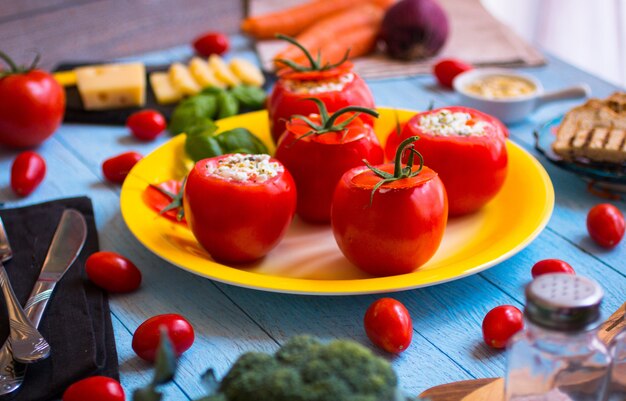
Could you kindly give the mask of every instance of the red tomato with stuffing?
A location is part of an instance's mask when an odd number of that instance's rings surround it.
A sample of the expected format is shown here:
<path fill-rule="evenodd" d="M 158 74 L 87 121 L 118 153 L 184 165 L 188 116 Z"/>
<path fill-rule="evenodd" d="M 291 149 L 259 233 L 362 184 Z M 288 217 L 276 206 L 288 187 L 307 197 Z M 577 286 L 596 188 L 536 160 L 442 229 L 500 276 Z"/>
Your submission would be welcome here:
<path fill-rule="evenodd" d="M 511 337 L 518 332 L 523 329 L 524 325 L 522 312 L 514 306 L 508 305 L 503 305 L 495 308 L 488 312 L 484 318 L 482 325 L 483 337 L 486 344 L 494 348 L 505 348 Z"/>
<path fill-rule="evenodd" d="M 231 154 L 198 161 L 190 173 L 184 187 L 183 199 L 185 218 L 196 239 L 215 260 L 231 263 L 242 263 L 251 262 L 265 256 L 280 240 L 286 232 L 294 216 L 296 204 L 296 186 L 291 175 L 278 160 L 270 158 L 270 163 L 278 163 L 277 175 L 261 182 L 251 179 L 240 181 L 225 178 L 214 173 L 222 161 L 226 162 Z"/>
<path fill-rule="evenodd" d="M 616 207 L 610 204 L 607 203 L 594 206 L 589 212 L 587 216 L 587 227 L 590 237 L 599 245 L 606 248 L 614 248 L 622 239 L 625 232 L 625 221 L 622 212 Z"/>
<path fill-rule="evenodd" d="M 445 186 L 448 197 L 450 216 L 459 216 L 474 212 L 481 208 L 499 192 L 503 185 L 507 175 L 508 159 L 506 145 L 506 134 L 500 121 L 479 111 L 468 108 L 454 106 L 416 114 L 406 125 L 402 134 L 402 139 L 417 135 L 421 138 L 416 142 L 415 147 L 423 156 L 429 167 L 438 173 Z M 482 128 L 480 134 L 464 135 L 455 131 L 446 136 L 419 125 L 422 117 L 440 114 L 444 109 L 452 113 L 463 113 L 469 117 L 465 125 L 471 129 L 479 124 Z"/>
<path fill-rule="evenodd" d="M 65 91 L 50 73 L 37 69 L 28 69 L 15 66 L 12 60 L 7 57 L 2 57 L 11 68 L 2 72 L 5 74 L 0 79 L 0 145 L 15 148 L 25 148 L 39 145 L 54 133 L 62 122 L 65 109 Z"/>
<path fill-rule="evenodd" d="M 166 119 L 162 114 L 155 110 L 148 109 L 133 113 L 127 118 L 126 125 L 137 139 L 145 141 L 149 141 L 153 140 L 166 129 Z"/>
<path fill-rule="evenodd" d="M 575 274 L 575 272 L 571 265 L 564 261 L 559 259 L 546 259 L 538 262 L 533 265 L 531 272 L 533 278 L 535 278 L 545 274 L 559 273 L 568 274 Z"/>
<path fill-rule="evenodd" d="M 133 334 L 132 347 L 135 353 L 141 358 L 149 362 L 154 362 L 160 341 L 161 335 L 161 328 L 165 329 L 171 341 L 175 353 L 178 357 L 191 347 L 195 339 L 195 335 L 193 327 L 183 316 L 176 314 L 162 314 L 150 318 L 141 324 Z"/>
<path fill-rule="evenodd" d="M 363 79 L 353 72 L 353 65 L 349 62 L 345 62 L 339 66 L 325 71 L 298 72 L 286 68 L 279 73 L 279 78 L 269 97 L 267 106 L 270 122 L 270 127 L 273 140 L 277 144 L 280 137 L 285 131 L 286 123 L 293 115 L 301 115 L 305 116 L 319 112 L 316 106 L 313 102 L 303 100 L 313 97 L 321 100 L 331 113 L 345 107 L 354 105 L 370 108 L 375 108 L 373 95 Z M 369 116 L 362 116 L 365 122 L 372 125 L 374 120 Z M 342 80 L 346 81 L 338 87 L 329 87 Z"/>
<path fill-rule="evenodd" d="M 38 187 L 45 177 L 46 171 L 46 164 L 44 159 L 38 154 L 32 151 L 26 151 L 19 154 L 13 162 L 11 170 L 11 187 L 15 193 L 19 196 L 25 197 L 34 191 Z"/>
<path fill-rule="evenodd" d="M 140 286 L 142 279 L 141 273 L 134 263 L 123 256 L 113 252 L 102 251 L 90 255 L 85 264 L 86 273 L 88 277 L 93 283 L 109 292 L 116 293 L 123 293 L 135 291 Z"/>
<path fill-rule="evenodd" d="M 364 325 L 367 336 L 374 344 L 386 351 L 392 353 L 400 353 L 406 350 L 411 343 L 413 331 L 412 321 L 409 312 L 401 302 L 391 298 L 383 298 L 374 302 L 367 310 L 364 319 Z"/>
<path fill-rule="evenodd" d="M 298 192 L 297 214 L 305 221 L 315 223 L 328 223 L 330 219 L 331 202 L 335 188 L 343 174 L 350 169 L 357 166 L 363 166 L 363 158 L 374 164 L 379 164 L 383 162 L 383 151 L 372 128 L 357 116 L 343 131 L 305 136 L 311 129 L 305 122 L 299 119 L 295 119 L 287 123 L 286 131 L 279 141 L 275 157 L 284 164 L 294 177 Z M 321 119 L 318 114 L 308 116 L 313 123 L 320 123 Z M 337 117 L 337 124 L 351 117 L 347 114 Z"/>
<path fill-rule="evenodd" d="M 104 177 L 108 180 L 115 183 L 122 183 L 130 171 L 138 161 L 142 159 L 142 155 L 136 152 L 130 151 L 131 152 L 126 152 L 108 159 L 103 162 L 102 169 Z"/>
<path fill-rule="evenodd" d="M 195 38 L 192 44 L 196 52 L 197 53 L 203 56 L 208 57 L 213 54 L 221 55 L 227 51 L 230 47 L 228 36 L 218 32 L 207 32 Z"/>
<path fill-rule="evenodd" d="M 76 382 L 67 388 L 63 395 L 62 400 L 65 401 L 83 401 L 87 400 L 92 401 L 125 401 L 125 396 L 124 391 L 119 382 L 111 378 L 103 376 L 94 376 Z"/>
<path fill-rule="evenodd" d="M 435 64 L 433 68 L 433 72 L 439 84 L 447 88 L 452 89 L 453 87 L 453 81 L 456 76 L 466 71 L 473 69 L 471 65 L 460 60 L 451 58 L 449 59 L 443 59 L 439 61 Z"/>

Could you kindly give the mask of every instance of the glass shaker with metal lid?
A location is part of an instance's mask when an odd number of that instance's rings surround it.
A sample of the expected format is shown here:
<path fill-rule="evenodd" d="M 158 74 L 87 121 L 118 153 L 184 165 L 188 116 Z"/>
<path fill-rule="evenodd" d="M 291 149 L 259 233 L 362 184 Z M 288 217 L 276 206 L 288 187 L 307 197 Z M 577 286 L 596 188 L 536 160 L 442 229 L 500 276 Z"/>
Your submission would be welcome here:
<path fill-rule="evenodd" d="M 506 386 L 506 401 L 601 401 L 606 389 L 611 358 L 606 347 L 597 337 L 597 327 L 601 317 L 600 306 L 603 296 L 603 291 L 597 283 L 587 278 L 568 274 L 549 274 L 538 277 L 526 287 L 526 303 L 524 311 L 526 326 L 524 330 L 514 336 L 508 346 Z"/>

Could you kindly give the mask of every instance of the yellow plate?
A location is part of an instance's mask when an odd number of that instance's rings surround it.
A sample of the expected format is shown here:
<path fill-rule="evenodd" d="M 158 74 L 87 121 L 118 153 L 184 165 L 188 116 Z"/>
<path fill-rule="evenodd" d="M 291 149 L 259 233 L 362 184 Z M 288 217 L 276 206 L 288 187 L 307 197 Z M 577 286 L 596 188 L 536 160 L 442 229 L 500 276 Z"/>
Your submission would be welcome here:
<path fill-rule="evenodd" d="M 183 151 L 184 134 L 174 138 L 137 163 L 125 181 L 121 193 L 121 209 L 123 217 L 131 231 L 149 250 L 174 265 L 204 277 L 239 286 L 276 292 L 325 295 L 343 295 L 388 292 L 423 287 L 456 279 L 479 272 L 507 259 L 521 250 L 539 234 L 548 222 L 554 206 L 554 191 L 549 177 L 539 162 L 516 144 L 508 141 L 509 169 L 507 179 L 500 193 L 480 211 L 472 215 L 450 220 L 442 243 L 433 259 L 413 273 L 391 277 L 375 278 L 361 272 L 344 258 L 334 240 L 330 227 L 307 225 L 296 218 L 284 239 L 262 260 L 251 266 L 235 268 L 214 262 L 200 246 L 187 228 L 159 216 L 142 201 L 142 194 L 148 183 L 157 183 L 170 179 L 180 179 L 184 173 L 181 168 Z M 271 142 L 269 134 L 266 111 L 260 111 L 218 121 L 221 131 L 244 126 L 267 143 Z M 395 125 L 394 109 L 381 108 L 376 130 L 382 142 Z M 397 111 L 400 121 L 408 120 L 415 111 Z"/>

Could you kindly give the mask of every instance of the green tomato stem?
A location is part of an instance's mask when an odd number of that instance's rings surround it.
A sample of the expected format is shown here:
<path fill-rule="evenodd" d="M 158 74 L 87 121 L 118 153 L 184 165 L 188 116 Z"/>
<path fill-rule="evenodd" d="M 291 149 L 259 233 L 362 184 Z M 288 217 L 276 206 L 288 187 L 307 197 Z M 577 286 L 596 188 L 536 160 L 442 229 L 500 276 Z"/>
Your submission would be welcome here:
<path fill-rule="evenodd" d="M 4 61 L 5 61 L 8 66 L 9 66 L 11 70 L 10 72 L 15 73 L 19 72 L 19 68 L 18 67 L 12 59 L 5 53 L 1 51 L 0 52 L 0 58 Z"/>

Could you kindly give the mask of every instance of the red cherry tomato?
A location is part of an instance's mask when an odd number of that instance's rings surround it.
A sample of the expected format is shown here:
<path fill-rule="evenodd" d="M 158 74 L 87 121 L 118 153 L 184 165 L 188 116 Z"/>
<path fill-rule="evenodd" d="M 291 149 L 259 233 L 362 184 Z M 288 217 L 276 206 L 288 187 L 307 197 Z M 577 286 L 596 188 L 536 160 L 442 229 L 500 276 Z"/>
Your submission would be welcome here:
<path fill-rule="evenodd" d="M 147 109 L 131 114 L 126 121 L 126 125 L 137 139 L 145 141 L 149 141 L 153 140 L 166 129 L 167 124 L 164 116 L 156 110 Z"/>
<path fill-rule="evenodd" d="M 220 55 L 226 52 L 229 48 L 229 40 L 227 36 L 221 33 L 215 32 L 207 32 L 195 38 L 193 42 L 193 46 L 196 52 L 201 55 L 207 57 L 213 54 L 217 54 Z"/>
<path fill-rule="evenodd" d="M 594 206 L 589 212 L 587 216 L 587 227 L 590 237 L 599 245 L 606 248 L 613 248 L 620 242 L 624 235 L 625 231 L 625 224 L 624 217 L 621 211 L 613 205 L 604 203 Z"/>
<path fill-rule="evenodd" d="M 44 179 L 46 172 L 46 164 L 44 159 L 39 155 L 32 151 L 26 151 L 19 154 L 13 162 L 11 170 L 11 187 L 16 194 L 23 197 L 28 195 L 36 189 Z"/>
<path fill-rule="evenodd" d="M 298 72 L 284 68 L 279 74 L 279 78 L 269 97 L 267 106 L 272 137 L 276 144 L 280 137 L 285 131 L 285 122 L 295 115 L 302 115 L 307 116 L 318 112 L 316 105 L 310 101 L 303 101 L 304 99 L 313 97 L 321 100 L 331 113 L 345 107 L 353 105 L 371 108 L 375 107 L 374 98 L 368 86 L 362 78 L 352 71 L 353 65 L 349 62 L 345 62 L 340 66 L 326 71 Z M 341 89 L 333 88 L 327 85 L 342 78 L 347 81 Z M 373 126 L 373 117 L 366 115 L 362 115 L 363 121 Z"/>
<path fill-rule="evenodd" d="M 184 216 L 179 222 L 178 217 L 179 208 L 170 209 L 164 212 L 162 211 L 169 205 L 170 205 L 173 199 L 169 196 L 163 193 L 162 191 L 166 191 L 176 196 L 181 191 L 182 185 L 182 181 L 178 180 L 170 180 L 154 185 L 148 185 L 141 196 L 145 204 L 157 212 L 162 216 L 174 222 L 187 225 Z M 161 188 L 159 190 L 155 188 L 155 187 Z"/>
<path fill-rule="evenodd" d="M 392 353 L 400 353 L 406 350 L 411 343 L 413 331 L 412 321 L 409 312 L 401 302 L 391 298 L 381 298 L 373 303 L 367 310 L 364 319 L 364 325 L 366 333 L 370 340 L 376 345 L 386 351 Z"/>
<path fill-rule="evenodd" d="M 141 272 L 130 260 L 116 253 L 102 251 L 104 252 L 97 252 L 89 256 L 85 264 L 86 272 L 89 279 L 98 286 L 109 292 L 118 293 L 124 293 L 134 291 L 140 286 L 142 278 Z"/>
<path fill-rule="evenodd" d="M 546 259 L 538 262 L 532 267 L 531 273 L 533 278 L 535 278 L 544 274 L 557 273 L 571 274 L 575 274 L 574 269 L 566 262 L 562 260 L 556 259 Z"/>
<path fill-rule="evenodd" d="M 457 59 L 443 59 L 436 63 L 433 68 L 433 72 L 439 84 L 447 88 L 452 89 L 453 87 L 452 83 L 455 77 L 463 72 L 473 69 L 471 65 Z"/>
<path fill-rule="evenodd" d="M 507 173 L 508 158 L 506 147 L 506 134 L 501 123 L 495 118 L 470 108 L 453 106 L 416 114 L 406 125 L 403 131 L 401 140 L 417 135 L 421 138 L 414 146 L 423 156 L 428 166 L 438 173 L 445 186 L 448 198 L 450 216 L 459 216 L 473 212 L 481 208 L 498 193 L 504 183 Z M 466 124 L 468 126 L 479 124 L 483 126 L 483 134 L 464 135 L 456 132 L 448 135 L 441 135 L 421 127 L 420 123 L 423 117 L 440 113 L 445 109 L 452 113 L 467 113 L 470 117 Z"/>
<path fill-rule="evenodd" d="M 154 362 L 160 341 L 161 331 L 161 327 L 164 327 L 168 334 L 173 346 L 175 352 L 178 357 L 191 347 L 195 338 L 194 330 L 190 323 L 182 316 L 177 314 L 162 314 L 150 318 L 141 324 L 133 334 L 132 347 L 135 353 L 141 358 L 149 362 Z"/>
<path fill-rule="evenodd" d="M 132 168 L 143 156 L 137 152 L 129 151 L 108 159 L 103 162 L 102 167 L 104 177 L 108 180 L 115 183 L 122 183 Z"/>
<path fill-rule="evenodd" d="M 230 180 L 211 173 L 220 164 L 220 160 L 227 159 L 231 154 L 198 161 L 189 174 L 184 188 L 183 199 L 185 217 L 191 230 L 198 241 L 214 259 L 230 263 L 242 263 L 254 261 L 266 255 L 283 237 L 294 216 L 296 204 L 296 186 L 290 173 L 275 158 L 269 161 L 279 163 L 280 169 L 277 175 L 261 183 L 253 180 L 239 181 Z M 211 199 L 211 206 L 207 207 L 207 199 Z"/>
<path fill-rule="evenodd" d="M 2 57 L 11 68 L 2 72 L 6 74 L 0 78 L 0 145 L 17 148 L 33 147 L 41 143 L 54 133 L 62 122 L 65 109 L 65 91 L 52 75 L 44 71 L 36 69 L 21 69 L 13 65 L 13 61 L 6 57 Z"/>
<path fill-rule="evenodd" d="M 503 305 L 495 308 L 488 312 L 485 317 L 482 324 L 483 337 L 486 344 L 494 348 L 505 348 L 511 337 L 518 332 L 523 329 L 524 325 L 522 312 L 514 306 L 508 305 Z"/>
<path fill-rule="evenodd" d="M 328 223 L 330 219 L 331 202 L 335 188 L 341 177 L 346 171 L 354 167 L 363 166 L 363 158 L 374 164 L 380 164 L 383 160 L 383 152 L 378 140 L 372 128 L 357 117 L 348 125 L 344 131 L 305 136 L 311 129 L 304 121 L 297 119 L 287 123 L 287 128 L 280 140 L 276 152 L 276 158 L 282 162 L 294 177 L 298 192 L 297 214 L 306 221 L 316 223 Z M 309 119 L 315 123 L 320 124 L 320 115 L 309 115 Z M 338 117 L 337 123 L 344 121 L 350 116 L 345 114 Z"/>
<path fill-rule="evenodd" d="M 87 400 L 92 401 L 125 401 L 125 396 L 123 388 L 118 381 L 104 376 L 94 376 L 76 382 L 67 388 L 63 395 L 62 400 L 65 401 L 83 401 Z"/>

